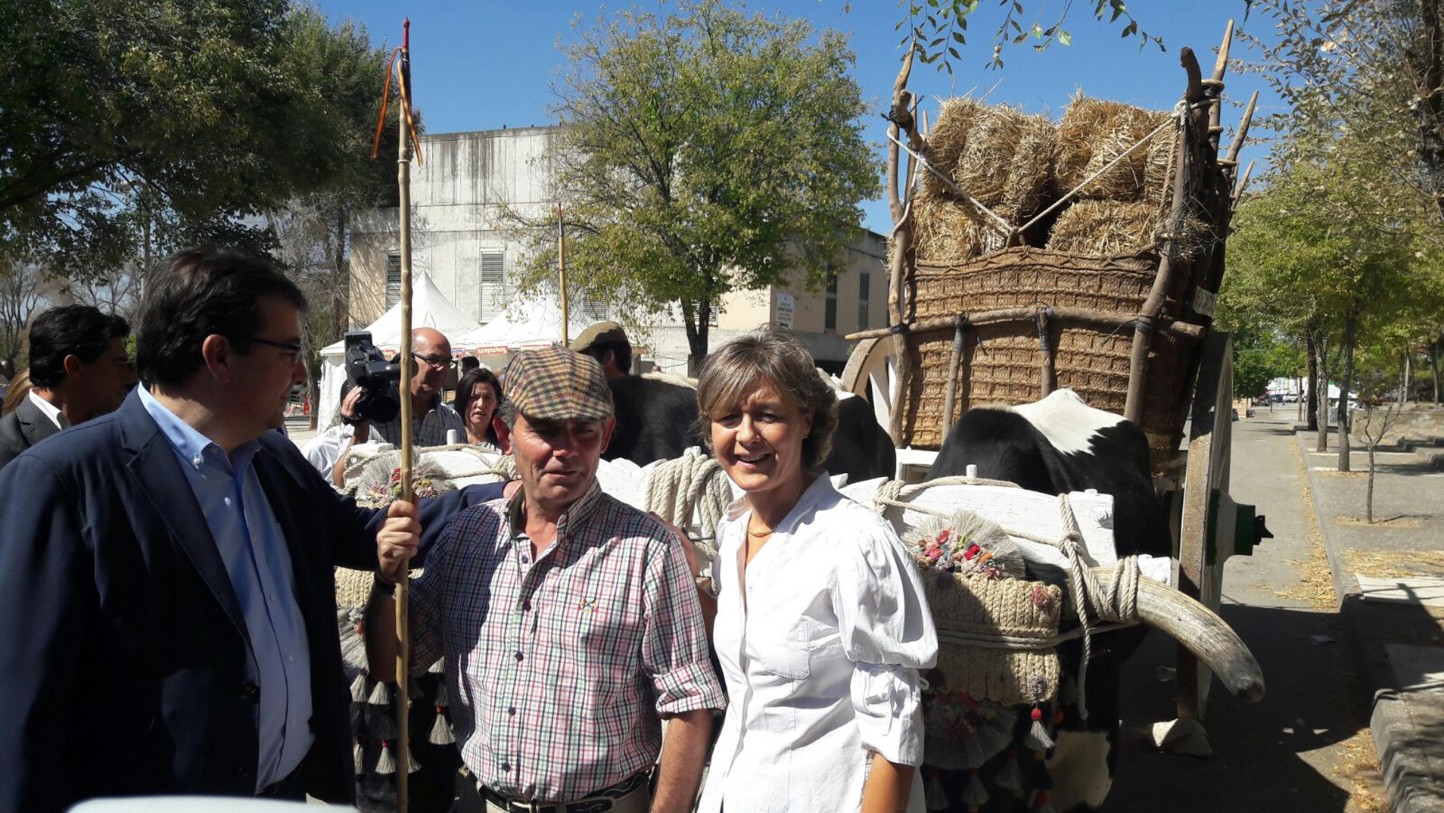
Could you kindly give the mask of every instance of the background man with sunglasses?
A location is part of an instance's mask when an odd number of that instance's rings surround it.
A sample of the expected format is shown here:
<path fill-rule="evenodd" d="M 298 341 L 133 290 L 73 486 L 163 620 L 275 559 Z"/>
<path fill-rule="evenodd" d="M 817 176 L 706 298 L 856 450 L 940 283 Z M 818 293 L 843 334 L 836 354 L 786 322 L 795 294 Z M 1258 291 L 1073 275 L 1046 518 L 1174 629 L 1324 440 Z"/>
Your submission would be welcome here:
<path fill-rule="evenodd" d="M 417 328 L 412 331 L 412 351 L 413 373 L 410 391 L 412 409 L 413 443 L 418 447 L 446 445 L 448 430 L 457 430 L 463 443 L 466 437 L 465 423 L 459 413 L 443 401 L 443 394 L 452 361 L 451 347 L 447 336 L 432 328 Z M 401 414 L 388 421 L 375 423 L 356 419 L 354 412 L 355 401 L 360 395 L 359 389 L 353 389 L 342 401 L 340 412 L 342 419 L 355 427 L 352 445 L 370 440 L 383 441 L 399 446 L 401 438 Z M 343 449 L 340 460 L 347 459 Z"/>

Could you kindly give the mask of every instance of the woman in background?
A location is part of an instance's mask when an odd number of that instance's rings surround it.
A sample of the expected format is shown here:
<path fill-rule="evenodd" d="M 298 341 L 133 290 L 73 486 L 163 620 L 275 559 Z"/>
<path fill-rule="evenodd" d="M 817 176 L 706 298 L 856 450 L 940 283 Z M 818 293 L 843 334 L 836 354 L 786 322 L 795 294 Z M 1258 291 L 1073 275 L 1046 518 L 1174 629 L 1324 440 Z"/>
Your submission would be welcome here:
<path fill-rule="evenodd" d="M 3 406 L 0 406 L 0 416 L 6 415 L 15 410 L 31 389 L 28 368 L 16 374 L 10 381 L 5 391 L 3 402 Z"/>
<path fill-rule="evenodd" d="M 492 422 L 502 398 L 501 385 L 496 375 L 489 369 L 479 367 L 465 373 L 457 383 L 456 409 L 463 419 L 467 432 L 467 443 L 487 447 L 489 451 L 502 452 Z"/>
<path fill-rule="evenodd" d="M 746 496 L 733 505 L 717 530 L 718 554 L 711 571 L 718 593 L 713 639 L 729 694 L 728 708 L 699 806 L 701 813 L 771 811 L 834 813 L 879 813 L 922 808 L 922 792 L 911 793 L 924 750 L 918 670 L 932 667 L 936 657 L 936 634 L 915 567 L 890 526 L 874 511 L 840 495 L 822 468 L 836 423 L 836 395 L 817 373 L 811 356 L 795 339 L 765 331 L 732 341 L 708 357 L 697 388 L 703 433 L 722 468 Z"/>

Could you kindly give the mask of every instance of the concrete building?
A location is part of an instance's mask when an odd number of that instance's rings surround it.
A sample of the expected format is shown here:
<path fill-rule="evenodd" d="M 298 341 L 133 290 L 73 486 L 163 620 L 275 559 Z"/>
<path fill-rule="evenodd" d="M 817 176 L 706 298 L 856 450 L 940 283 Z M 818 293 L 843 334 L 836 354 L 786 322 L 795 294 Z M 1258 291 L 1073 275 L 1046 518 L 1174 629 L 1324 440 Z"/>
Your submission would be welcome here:
<path fill-rule="evenodd" d="M 534 218 L 553 207 L 548 191 L 548 157 L 555 126 L 425 135 L 420 143 L 425 163 L 412 169 L 413 272 L 426 275 L 459 308 L 483 325 L 500 315 L 516 295 L 509 282 L 521 258 L 522 246 L 509 238 L 500 215 L 508 207 Z M 808 344 L 821 367 L 838 373 L 846 361 L 850 345 L 842 337 L 852 331 L 886 324 L 885 238 L 872 232 L 867 232 L 843 253 L 829 286 L 809 292 L 799 282 L 728 295 L 720 302 L 710 331 L 712 347 L 737 334 L 769 324 L 789 326 Z M 370 323 L 400 298 L 399 244 L 396 209 L 382 209 L 357 217 L 351 245 L 351 322 L 354 327 Z M 643 359 L 668 372 L 686 373 L 688 348 L 681 316 L 663 314 L 650 324 L 628 325 Z M 614 317 L 611 304 L 603 299 L 573 300 L 569 306 L 588 322 Z"/>

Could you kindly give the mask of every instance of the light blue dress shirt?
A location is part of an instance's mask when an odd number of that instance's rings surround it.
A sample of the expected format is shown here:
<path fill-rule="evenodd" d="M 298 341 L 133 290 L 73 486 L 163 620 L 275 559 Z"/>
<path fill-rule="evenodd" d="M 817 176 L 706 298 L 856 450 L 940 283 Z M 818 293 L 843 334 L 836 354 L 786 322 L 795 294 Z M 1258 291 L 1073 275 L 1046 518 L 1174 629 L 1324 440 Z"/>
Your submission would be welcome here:
<path fill-rule="evenodd" d="M 257 776 L 257 791 L 289 775 L 300 763 L 314 741 L 310 726 L 312 699 L 307 635 L 295 595 L 296 587 L 286 540 L 251 462 L 260 445 L 255 440 L 238 447 L 228 459 L 223 450 L 163 406 L 142 385 L 138 396 L 173 448 L 217 546 L 242 609 L 251 646 L 247 667 L 248 677 L 259 685 L 259 754 Z"/>

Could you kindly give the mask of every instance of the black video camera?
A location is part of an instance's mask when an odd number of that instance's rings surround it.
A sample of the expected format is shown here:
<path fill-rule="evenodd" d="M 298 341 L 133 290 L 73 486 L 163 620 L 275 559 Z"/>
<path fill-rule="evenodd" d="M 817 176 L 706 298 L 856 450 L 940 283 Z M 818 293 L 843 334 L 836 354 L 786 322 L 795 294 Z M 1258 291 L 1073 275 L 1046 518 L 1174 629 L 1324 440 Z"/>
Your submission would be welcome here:
<path fill-rule="evenodd" d="M 387 360 L 371 341 L 371 334 L 366 331 L 347 331 L 344 336 L 344 363 L 347 376 L 347 392 L 352 386 L 361 388 L 363 392 L 355 406 L 354 420 L 361 421 L 385 422 L 395 418 L 401 406 L 391 384 L 400 378 L 400 363 Z"/>

